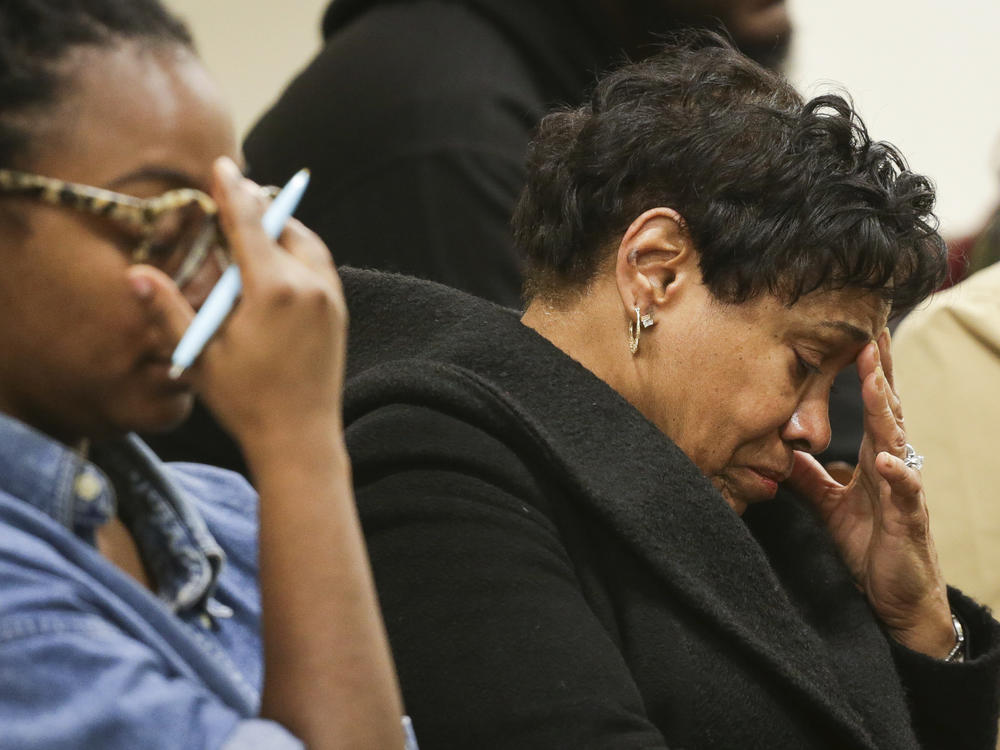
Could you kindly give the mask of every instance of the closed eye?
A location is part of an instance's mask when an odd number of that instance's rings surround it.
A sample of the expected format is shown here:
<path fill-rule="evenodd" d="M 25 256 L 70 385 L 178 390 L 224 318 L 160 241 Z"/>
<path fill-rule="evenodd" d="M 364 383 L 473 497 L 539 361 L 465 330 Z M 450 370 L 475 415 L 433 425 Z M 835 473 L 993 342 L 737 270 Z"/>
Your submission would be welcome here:
<path fill-rule="evenodd" d="M 821 374 L 821 370 L 819 366 L 811 362 L 804 357 L 797 351 L 795 351 L 796 368 L 799 379 L 804 379 L 808 376 Z"/>

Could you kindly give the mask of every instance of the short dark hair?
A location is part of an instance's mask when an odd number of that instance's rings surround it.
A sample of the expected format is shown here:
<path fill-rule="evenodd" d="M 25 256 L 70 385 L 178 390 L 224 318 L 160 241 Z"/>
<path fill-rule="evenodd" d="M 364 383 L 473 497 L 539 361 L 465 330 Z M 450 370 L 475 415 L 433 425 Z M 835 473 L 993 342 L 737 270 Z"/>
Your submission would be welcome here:
<path fill-rule="evenodd" d="M 527 261 L 526 297 L 552 296 L 590 281 L 632 221 L 647 209 L 669 205 L 681 214 L 697 252 L 705 284 L 718 299 L 739 304 L 769 292 L 789 304 L 815 289 L 857 287 L 878 292 L 898 311 L 916 304 L 938 286 L 946 272 L 946 250 L 933 215 L 934 191 L 929 178 L 908 171 L 902 155 L 888 143 L 872 141 L 848 99 L 830 94 L 805 102 L 785 79 L 744 57 L 719 35 L 691 32 L 678 37 L 653 58 L 620 68 L 600 80 L 584 105 L 551 113 L 541 123 L 529 151 L 527 184 L 516 207 L 513 223 L 516 242 Z"/>
<path fill-rule="evenodd" d="M 111 47 L 125 40 L 144 40 L 177 44 L 194 50 L 192 39 L 187 27 L 157 0 L 1 0 L 0 5 L 0 167 L 14 166 L 15 161 L 24 156 L 30 145 L 30 132 L 19 115 L 44 111 L 59 98 L 62 79 L 56 65 L 73 48 L 80 46 Z"/>

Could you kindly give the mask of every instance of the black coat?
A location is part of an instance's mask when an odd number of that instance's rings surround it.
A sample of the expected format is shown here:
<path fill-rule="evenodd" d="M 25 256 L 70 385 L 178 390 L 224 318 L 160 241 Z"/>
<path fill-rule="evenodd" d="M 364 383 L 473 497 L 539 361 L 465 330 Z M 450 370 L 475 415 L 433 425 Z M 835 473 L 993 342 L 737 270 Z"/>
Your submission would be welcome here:
<path fill-rule="evenodd" d="M 578 103 L 599 72 L 621 56 L 622 43 L 610 35 L 613 28 L 596 0 L 336 0 L 325 15 L 323 48 L 251 130 L 244 147 L 253 179 L 282 185 L 298 167 L 310 166 L 313 178 L 296 215 L 324 239 L 339 264 L 394 271 L 435 280 L 510 306 L 520 305 L 521 265 L 509 229 L 512 210 L 525 180 L 525 157 L 532 130 L 553 105 Z"/>
<path fill-rule="evenodd" d="M 951 601 L 970 631 L 975 657 L 967 664 L 946 664 L 907 650 L 886 637 L 812 513 L 793 498 L 779 498 L 739 517 L 679 449 L 607 385 L 518 321 L 516 314 L 442 287 L 391 276 L 348 272 L 344 276 L 352 320 L 345 417 L 359 505 L 403 693 L 423 750 L 454 748 L 529 750 L 572 748 L 993 748 L 997 715 L 1000 626 L 985 611 L 953 590 Z"/>

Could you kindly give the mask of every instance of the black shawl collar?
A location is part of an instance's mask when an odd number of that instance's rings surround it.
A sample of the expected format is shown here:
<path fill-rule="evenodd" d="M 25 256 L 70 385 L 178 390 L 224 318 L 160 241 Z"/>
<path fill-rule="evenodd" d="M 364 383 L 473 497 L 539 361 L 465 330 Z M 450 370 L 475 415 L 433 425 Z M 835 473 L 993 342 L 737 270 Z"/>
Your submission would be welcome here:
<path fill-rule="evenodd" d="M 748 657 L 780 677 L 793 690 L 830 719 L 830 729 L 842 735 L 845 745 L 874 749 L 875 744 L 830 667 L 824 644 L 803 620 L 785 592 L 762 548 L 745 524 L 684 454 L 609 386 L 518 321 L 516 313 L 438 285 L 397 276 L 346 269 L 342 273 L 352 319 L 348 378 L 345 400 L 345 424 L 388 402 L 428 405 L 461 416 L 469 416 L 508 441 L 517 439 L 546 462 L 580 501 L 626 541 L 672 591 L 744 647 Z"/>

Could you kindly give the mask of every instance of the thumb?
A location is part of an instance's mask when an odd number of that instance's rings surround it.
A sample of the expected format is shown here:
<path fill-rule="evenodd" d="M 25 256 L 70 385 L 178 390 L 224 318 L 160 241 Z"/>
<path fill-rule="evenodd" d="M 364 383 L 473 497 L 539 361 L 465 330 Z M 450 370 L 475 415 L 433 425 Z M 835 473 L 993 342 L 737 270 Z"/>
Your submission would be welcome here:
<path fill-rule="evenodd" d="M 127 269 L 128 279 L 133 291 L 150 315 L 163 329 L 174 345 L 178 342 L 194 317 L 194 311 L 187 300 L 169 277 L 160 270 L 148 265 L 136 265 Z"/>
<path fill-rule="evenodd" d="M 821 503 L 829 491 L 840 487 L 816 458 L 810 454 L 800 451 L 793 451 L 794 462 L 791 474 L 784 484 L 797 494 L 816 504 Z"/>
<path fill-rule="evenodd" d="M 845 461 L 839 460 L 835 460 L 824 465 L 826 470 L 830 475 L 833 480 L 844 486 L 848 485 L 853 479 L 856 470 L 855 466 Z"/>

